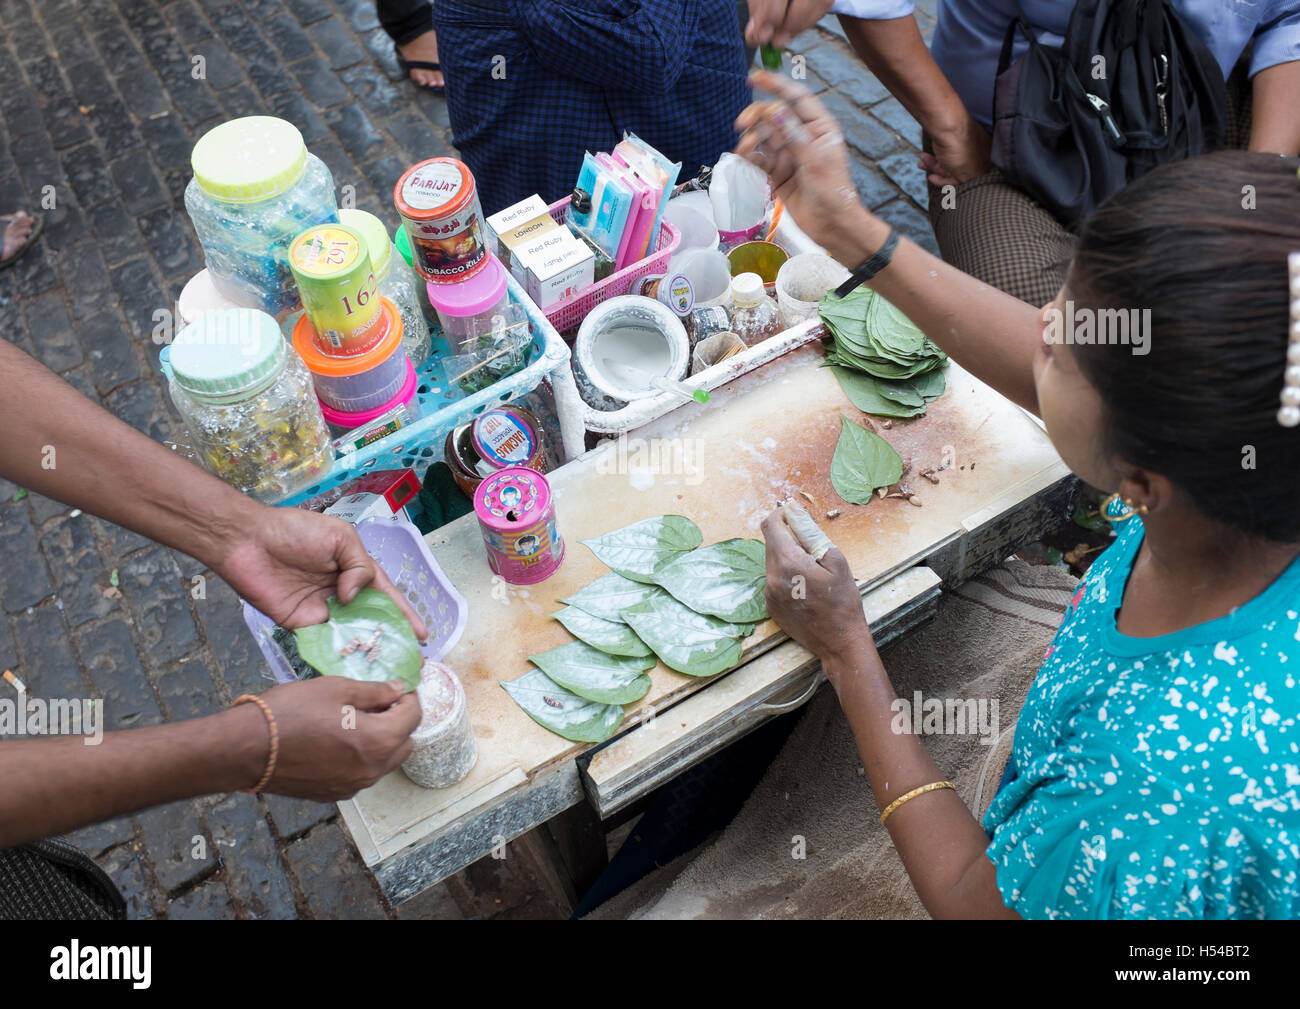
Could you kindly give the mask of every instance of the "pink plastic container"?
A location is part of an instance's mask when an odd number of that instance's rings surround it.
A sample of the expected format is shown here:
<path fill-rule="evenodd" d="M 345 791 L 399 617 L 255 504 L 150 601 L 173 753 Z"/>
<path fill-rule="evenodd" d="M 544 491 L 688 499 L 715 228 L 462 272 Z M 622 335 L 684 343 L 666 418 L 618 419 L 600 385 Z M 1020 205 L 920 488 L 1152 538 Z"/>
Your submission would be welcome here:
<path fill-rule="evenodd" d="M 599 304 L 612 297 L 636 293 L 637 282 L 646 275 L 665 272 L 669 260 L 680 242 L 681 232 L 665 217 L 662 221 L 655 251 L 643 259 L 616 272 L 604 280 L 596 282 L 590 287 L 543 310 L 548 320 L 562 334 L 575 331 L 589 312 Z M 558 222 L 563 223 L 569 209 L 570 199 L 566 198 L 548 207 L 549 214 Z"/>
<path fill-rule="evenodd" d="M 426 283 L 427 295 L 437 314 L 444 333 L 456 349 L 463 341 L 491 331 L 493 316 L 503 313 L 509 302 L 507 272 L 495 255 L 488 253 L 486 264 L 472 276 L 454 283 L 437 283 L 431 280 Z"/>
<path fill-rule="evenodd" d="M 510 584 L 527 585 L 542 581 L 560 568 L 566 548 L 558 531 L 552 496 L 548 481 L 541 473 L 522 467 L 510 467 L 485 478 L 474 494 L 474 507 L 484 539 L 491 570 Z"/>
<path fill-rule="evenodd" d="M 322 414 L 336 436 L 358 429 L 400 406 L 404 406 L 407 412 L 406 424 L 419 418 L 419 406 L 416 394 L 418 383 L 416 370 L 408 357 L 406 378 L 398 394 L 390 400 L 367 410 L 351 412 L 336 409 L 321 401 Z"/>

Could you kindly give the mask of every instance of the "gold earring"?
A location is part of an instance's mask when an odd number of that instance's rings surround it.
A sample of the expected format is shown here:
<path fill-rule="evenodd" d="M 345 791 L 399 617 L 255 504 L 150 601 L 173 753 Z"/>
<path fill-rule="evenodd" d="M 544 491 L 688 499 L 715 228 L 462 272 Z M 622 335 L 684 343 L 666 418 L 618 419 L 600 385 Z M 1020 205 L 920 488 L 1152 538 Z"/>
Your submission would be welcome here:
<path fill-rule="evenodd" d="M 1147 505 L 1135 506 L 1131 499 L 1122 499 L 1117 491 L 1105 499 L 1099 508 L 1100 516 L 1113 525 L 1126 521 L 1136 514 L 1146 514 L 1148 510 Z M 1122 504 L 1128 510 L 1117 514 L 1113 509 L 1116 503 Z"/>

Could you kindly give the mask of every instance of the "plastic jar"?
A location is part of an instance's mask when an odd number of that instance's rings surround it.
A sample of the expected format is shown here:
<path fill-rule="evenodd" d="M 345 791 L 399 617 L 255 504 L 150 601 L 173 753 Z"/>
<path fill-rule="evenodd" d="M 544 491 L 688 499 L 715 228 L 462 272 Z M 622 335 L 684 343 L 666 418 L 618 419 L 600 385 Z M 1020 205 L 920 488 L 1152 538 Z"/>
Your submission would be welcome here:
<path fill-rule="evenodd" d="M 307 151 L 300 132 L 291 123 L 271 117 L 255 116 L 228 121 L 207 132 L 195 145 L 190 159 L 194 175 L 185 192 L 185 202 L 216 288 L 233 301 L 251 303 L 276 316 L 298 308 L 298 292 L 288 265 L 288 248 L 294 238 L 311 225 L 338 222 L 333 178 L 324 163 Z"/>
<path fill-rule="evenodd" d="M 204 269 L 195 274 L 185 285 L 177 299 L 177 329 L 183 328 L 209 312 L 232 308 L 255 307 L 246 301 L 234 301 L 218 291 L 208 270 Z"/>
<path fill-rule="evenodd" d="M 318 481 L 331 470 L 333 458 L 330 439 L 307 367 L 282 338 L 279 327 L 272 317 L 255 309 L 228 309 L 208 313 L 181 331 L 166 351 L 170 395 L 189 432 L 200 461 L 209 471 L 238 489 L 270 504 L 278 501 Z"/>
<path fill-rule="evenodd" d="M 471 498 L 482 480 L 499 469 L 522 466 L 544 474 L 547 470 L 542 429 L 536 417 L 529 411 L 517 406 L 509 405 L 486 411 L 472 422 L 453 429 L 448 433 L 444 446 L 444 457 L 459 488 Z"/>
<path fill-rule="evenodd" d="M 777 305 L 767 297 L 762 277 L 755 273 L 742 273 L 733 278 L 731 290 L 734 307 L 731 316 L 731 330 L 750 347 L 782 331 L 783 323 Z"/>
<path fill-rule="evenodd" d="M 407 270 L 416 278 L 416 288 L 418 292 L 420 305 L 426 321 L 429 326 L 439 326 L 436 311 L 429 300 L 425 281 L 414 269 L 409 237 L 404 226 L 399 225 L 393 233 L 392 241 Z"/>
<path fill-rule="evenodd" d="M 401 319 L 392 303 L 381 297 L 381 310 L 386 318 L 386 333 L 379 343 L 365 354 L 346 357 L 328 356 L 320 352 L 310 321 L 305 315 L 300 319 L 293 333 L 293 346 L 306 364 L 321 403 L 335 410 L 351 413 L 369 411 L 388 402 L 398 395 L 407 379 L 409 362 L 401 347 Z"/>
<path fill-rule="evenodd" d="M 428 159 L 413 166 L 400 177 L 394 188 L 394 201 L 408 234 L 413 255 L 413 267 L 428 281 L 451 283 L 471 276 L 483 268 L 488 252 L 483 235 L 483 217 L 473 176 L 468 167 L 458 160 L 444 157 Z"/>
<path fill-rule="evenodd" d="M 386 321 L 381 309 L 377 280 L 365 240 L 359 232 L 340 223 L 315 226 L 300 233 L 290 246 L 289 261 L 301 298 L 305 315 L 310 320 L 317 349 L 327 356 L 353 356 L 363 354 L 374 348 L 385 336 Z"/>
<path fill-rule="evenodd" d="M 431 345 L 429 330 L 420 301 L 420 289 L 423 285 L 397 252 L 382 222 L 372 214 L 362 210 L 346 208 L 339 211 L 340 221 L 361 235 L 367 246 L 379 293 L 393 302 L 402 318 L 403 331 L 402 348 L 417 367 L 428 358 Z"/>
<path fill-rule="evenodd" d="M 336 439 L 372 426 L 388 428 L 379 437 L 405 426 L 420 418 L 421 412 L 417 395 L 418 380 L 414 365 L 407 358 L 407 371 L 405 380 L 396 397 L 369 410 L 350 412 L 337 410 L 323 403 L 321 407 L 325 419 Z M 376 438 L 365 439 L 367 444 Z"/>
<path fill-rule="evenodd" d="M 495 255 L 488 253 L 485 267 L 471 277 L 454 284 L 427 282 L 426 292 L 437 313 L 442 329 L 454 353 L 464 342 L 492 330 L 494 316 L 502 314 L 509 303 L 507 272 Z"/>
<path fill-rule="evenodd" d="M 445 788 L 461 780 L 471 771 L 477 760 L 477 745 L 468 713 L 464 689 L 456 675 L 449 667 L 426 658 L 421 668 L 421 681 L 417 690 L 422 712 L 421 721 L 411 736 L 414 748 L 402 764 L 403 770 L 415 784 L 428 788 Z"/>

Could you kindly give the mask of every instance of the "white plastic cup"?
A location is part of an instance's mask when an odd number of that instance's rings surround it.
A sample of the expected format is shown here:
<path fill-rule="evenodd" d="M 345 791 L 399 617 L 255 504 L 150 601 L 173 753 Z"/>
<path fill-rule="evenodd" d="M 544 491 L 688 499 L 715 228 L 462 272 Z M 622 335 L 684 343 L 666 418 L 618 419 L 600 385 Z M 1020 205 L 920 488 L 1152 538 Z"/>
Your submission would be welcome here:
<path fill-rule="evenodd" d="M 674 258 L 673 271 L 687 276 L 695 292 L 695 307 L 701 307 L 728 303 L 730 296 L 731 276 L 730 263 L 726 256 L 715 249 L 691 249 L 686 254 Z"/>
<path fill-rule="evenodd" d="M 778 270 L 775 286 L 777 300 L 787 328 L 817 315 L 820 299 L 850 276 L 849 271 L 833 259 L 822 253 L 805 253 L 790 258 Z"/>
<path fill-rule="evenodd" d="M 716 249 L 719 241 L 719 235 L 710 215 L 706 216 L 679 199 L 668 202 L 664 215 L 682 234 L 676 255 L 680 256 L 685 251 L 691 249 Z"/>

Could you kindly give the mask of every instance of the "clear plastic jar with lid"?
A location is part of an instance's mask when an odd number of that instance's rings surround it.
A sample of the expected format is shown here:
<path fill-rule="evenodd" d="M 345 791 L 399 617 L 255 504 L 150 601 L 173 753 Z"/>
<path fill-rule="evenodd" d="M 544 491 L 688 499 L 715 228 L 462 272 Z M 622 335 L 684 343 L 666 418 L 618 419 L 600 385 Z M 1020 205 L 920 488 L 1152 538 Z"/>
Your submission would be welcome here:
<path fill-rule="evenodd" d="M 180 332 L 166 352 L 165 369 L 170 379 L 170 396 L 184 421 L 202 466 L 234 487 L 267 503 L 275 503 L 313 484 L 330 471 L 333 459 L 331 442 L 310 375 L 300 357 L 285 343 L 275 319 L 255 309 L 226 309 L 205 314 Z"/>
<path fill-rule="evenodd" d="M 291 123 L 271 117 L 254 116 L 228 121 L 207 132 L 195 145 L 190 159 L 194 175 L 185 192 L 185 201 L 215 287 L 233 301 L 254 304 L 279 318 L 299 307 L 298 291 L 288 265 L 288 248 L 296 235 L 314 225 L 339 221 L 333 178 L 324 163 L 308 152 L 299 131 Z"/>
<path fill-rule="evenodd" d="M 761 277 L 754 273 L 742 273 L 733 278 L 731 287 L 733 306 L 731 314 L 731 330 L 748 346 L 752 346 L 782 331 L 784 327 L 778 307 L 767 295 Z"/>
<path fill-rule="evenodd" d="M 431 347 L 431 337 L 420 300 L 420 284 L 415 274 L 397 251 L 382 222 L 372 214 L 362 210 L 345 208 L 339 211 L 340 222 L 360 233 L 367 244 L 371 262 L 378 285 L 379 293 L 393 302 L 401 315 L 403 332 L 402 347 L 413 364 L 418 368 L 428 358 Z"/>

